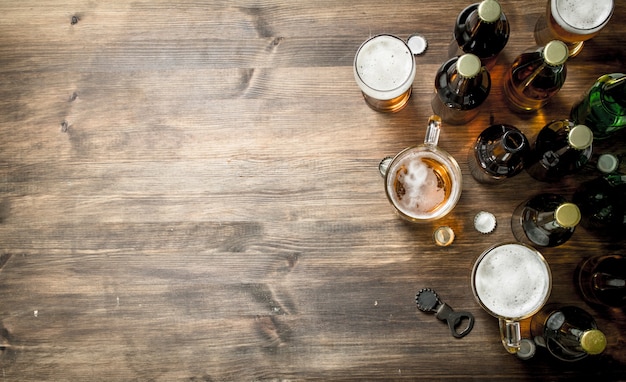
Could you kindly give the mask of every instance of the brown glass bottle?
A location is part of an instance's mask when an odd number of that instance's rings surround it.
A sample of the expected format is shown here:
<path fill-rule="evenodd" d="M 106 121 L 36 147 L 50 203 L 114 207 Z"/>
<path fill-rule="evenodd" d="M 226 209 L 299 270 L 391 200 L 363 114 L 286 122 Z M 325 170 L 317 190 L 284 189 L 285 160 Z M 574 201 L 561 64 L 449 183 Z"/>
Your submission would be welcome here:
<path fill-rule="evenodd" d="M 523 163 L 522 159 L 527 153 L 530 148 L 530 144 L 525 136 L 520 130 L 513 126 L 504 124 L 491 125 L 479 135 L 468 153 L 468 164 L 472 175 L 479 183 L 497 183 L 516 175 L 523 170 Z"/>
<path fill-rule="evenodd" d="M 626 307 L 626 256 L 615 254 L 613 255 L 597 255 L 583 260 L 576 269 L 575 276 L 575 284 L 583 298 L 590 304 L 601 305 L 609 307 Z"/>
<path fill-rule="evenodd" d="M 479 114 L 479 108 L 489 95 L 491 84 L 491 79 L 488 71 L 483 67 L 479 58 L 471 53 L 447 60 L 438 70 L 435 79 L 435 93 L 431 102 L 433 112 L 441 117 L 444 122 L 451 124 L 463 124 L 469 122 Z"/>
<path fill-rule="evenodd" d="M 593 135 L 588 127 L 581 125 L 576 125 L 568 120 L 551 121 L 539 131 L 529 154 L 524 159 L 524 167 L 530 176 L 540 181 L 553 182 L 578 171 L 588 162 L 592 152 Z"/>
<path fill-rule="evenodd" d="M 511 226 L 513 234 L 518 241 L 533 246 L 548 247 L 552 247 L 560 245 L 566 242 L 573 234 L 581 218 L 580 210 L 575 204 L 567 202 L 566 199 L 559 195 L 550 193 L 542 193 L 530 198 L 523 202 L 514 210 L 511 220 Z"/>
<path fill-rule="evenodd" d="M 563 361 L 577 361 L 585 358 L 590 355 L 596 355 L 601 353 L 605 350 L 607 343 L 605 335 L 599 330 L 593 317 L 586 311 L 574 306 L 561 306 L 554 304 L 550 304 L 543 307 L 531 320 L 531 334 L 536 344 L 547 349 L 553 356 Z"/>
<path fill-rule="evenodd" d="M 567 46 L 562 41 L 552 41 L 544 47 L 537 48 L 526 52 L 517 57 L 508 71 L 504 87 L 504 93 L 510 107 L 513 111 L 522 112 L 532 112 L 539 109 L 549 102 L 550 98 L 556 94 L 564 84 L 567 72 L 565 64 L 569 53 Z"/>
<path fill-rule="evenodd" d="M 449 57 L 458 56 L 466 53 L 470 53 L 475 55 L 481 59 L 483 65 L 488 69 L 493 68 L 497 59 L 498 54 L 502 51 L 508 42 L 510 31 L 509 23 L 499 4 L 496 0 L 485 0 L 481 2 L 473 4 L 467 7 L 458 15 L 453 32 L 453 39 L 450 44 L 449 51 Z"/>

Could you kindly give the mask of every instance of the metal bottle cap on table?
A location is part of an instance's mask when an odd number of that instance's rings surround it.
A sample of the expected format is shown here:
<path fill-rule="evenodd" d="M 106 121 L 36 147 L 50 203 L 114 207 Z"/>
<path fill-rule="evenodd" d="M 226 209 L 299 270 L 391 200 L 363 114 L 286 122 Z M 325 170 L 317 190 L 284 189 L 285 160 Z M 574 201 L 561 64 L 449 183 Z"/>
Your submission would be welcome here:
<path fill-rule="evenodd" d="M 474 226 L 477 231 L 481 233 L 486 234 L 493 232 L 496 227 L 496 220 L 495 216 L 491 213 L 486 211 L 481 211 L 474 217 Z"/>

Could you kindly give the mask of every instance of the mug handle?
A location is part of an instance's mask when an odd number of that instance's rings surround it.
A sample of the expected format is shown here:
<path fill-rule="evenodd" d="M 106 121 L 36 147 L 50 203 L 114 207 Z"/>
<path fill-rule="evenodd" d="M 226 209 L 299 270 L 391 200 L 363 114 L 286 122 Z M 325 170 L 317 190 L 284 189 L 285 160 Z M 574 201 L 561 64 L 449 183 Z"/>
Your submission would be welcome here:
<path fill-rule="evenodd" d="M 426 145 L 432 146 L 436 146 L 438 143 L 442 121 L 440 117 L 436 115 L 432 115 L 429 119 L 425 136 L 424 143 Z"/>
<path fill-rule="evenodd" d="M 509 353 L 514 354 L 518 352 L 520 348 L 521 344 L 521 333 L 520 324 L 518 321 L 508 320 L 503 318 L 499 318 L 499 323 L 502 342 L 504 347 Z"/>

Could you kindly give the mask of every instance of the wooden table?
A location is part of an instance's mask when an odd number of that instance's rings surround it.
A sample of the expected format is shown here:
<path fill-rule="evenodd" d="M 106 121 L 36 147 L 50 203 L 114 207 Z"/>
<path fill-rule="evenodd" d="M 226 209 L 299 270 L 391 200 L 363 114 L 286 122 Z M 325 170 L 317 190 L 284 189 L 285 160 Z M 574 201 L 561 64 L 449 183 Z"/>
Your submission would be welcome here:
<path fill-rule="evenodd" d="M 618 1 L 612 21 L 569 65 L 566 86 L 543 111 L 529 117 L 509 113 L 502 98 L 502 75 L 515 56 L 533 44 L 533 25 L 545 8 L 545 0 L 501 1 L 512 28 L 510 41 L 492 72 L 493 90 L 479 117 L 466 126 L 444 126 L 439 144 L 457 158 L 463 170 L 463 196 L 452 214 L 433 224 L 407 224 L 395 215 L 385 196 L 377 167 L 379 160 L 423 139 L 436 70 L 445 59 L 455 16 L 469 3 L 464 1 L 253 1 L 22 1 L 2 1 L 0 29 L 0 375 L 1 381 L 155 381 L 446 379 L 566 379 L 599 375 L 606 380 L 626 379 L 626 318 L 623 310 L 599 311 L 580 299 L 572 281 L 575 266 L 585 257 L 603 253 L 624 253 L 624 241 L 608 241 L 579 226 L 573 238 L 563 246 L 542 250 L 555 276 L 551 301 L 578 306 L 592 313 L 609 340 L 605 354 L 577 364 L 560 363 L 540 348 L 534 359 L 524 362 L 505 352 L 500 342 L 497 322 L 474 301 L 469 283 L 471 267 L 480 253 L 491 245 L 513 240 L 509 219 L 514 208 L 526 198 L 546 190 L 570 197 L 578 184 L 599 174 L 591 167 L 556 184 L 539 183 L 524 173 L 499 186 L 478 185 L 470 175 L 465 157 L 472 141 L 491 121 L 514 124 L 531 138 L 549 120 L 567 117 L 571 104 L 603 73 L 625 71 L 626 5 Z M 417 58 L 419 69 L 409 107 L 391 116 L 367 108 L 352 76 L 352 62 L 357 47 L 371 34 L 390 33 L 405 37 L 418 31 L 430 41 L 427 52 Z M 454 339 L 444 324 L 415 308 L 414 295 L 422 287 L 433 287 L 453 309 L 471 311 L 477 319 L 473 331 L 463 339 Z M 473 216 L 482 209 L 494 213 L 499 222 L 495 232 L 485 236 L 473 230 Z M 452 246 L 440 249 L 430 240 L 434 227 L 447 224 L 458 234 Z M 596 145 L 595 153 L 624 153 L 625 134 Z"/>

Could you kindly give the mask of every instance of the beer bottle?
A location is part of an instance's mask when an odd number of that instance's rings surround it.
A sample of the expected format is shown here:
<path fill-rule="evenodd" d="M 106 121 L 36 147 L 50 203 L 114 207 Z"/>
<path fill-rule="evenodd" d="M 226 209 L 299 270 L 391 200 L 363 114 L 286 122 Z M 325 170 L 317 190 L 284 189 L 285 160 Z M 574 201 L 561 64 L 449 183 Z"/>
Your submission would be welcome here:
<path fill-rule="evenodd" d="M 491 86 L 491 79 L 488 71 L 483 67 L 479 58 L 472 54 L 465 54 L 459 57 L 451 58 L 442 65 L 437 72 L 435 80 L 435 94 L 432 99 L 431 104 L 434 113 L 440 116 L 444 122 L 451 124 L 464 124 L 476 117 L 479 111 L 479 107 L 486 99 L 489 94 Z"/>
<path fill-rule="evenodd" d="M 626 176 L 616 173 L 611 173 L 582 183 L 575 191 L 572 199 L 575 204 L 579 206 L 582 216 L 581 223 L 585 228 L 609 235 L 620 234 L 624 234 L 626 227 Z"/>
<path fill-rule="evenodd" d="M 516 239 L 520 242 L 534 246 L 547 247 L 552 247 L 560 245 L 566 242 L 573 234 L 581 218 L 581 214 L 579 208 L 575 204 L 567 202 L 562 196 L 550 193 L 542 193 L 530 198 L 523 202 L 514 210 L 511 220 L 511 228 Z"/>
<path fill-rule="evenodd" d="M 569 54 L 567 46 L 561 41 L 555 40 L 550 42 L 544 47 L 536 48 L 521 54 L 514 61 L 507 73 L 504 88 L 504 93 L 510 107 L 513 111 L 522 112 L 532 112 L 539 109 L 549 102 L 550 98 L 556 94 L 564 84 L 567 72 L 565 63 Z"/>
<path fill-rule="evenodd" d="M 516 175 L 523 170 L 522 156 L 526 154 L 530 148 L 530 144 L 525 136 L 520 130 L 513 126 L 504 124 L 497 124 L 489 127 L 482 132 L 477 138 L 474 144 L 470 149 L 468 155 L 468 163 L 472 175 L 479 183 L 496 183 Z"/>
<path fill-rule="evenodd" d="M 581 261 L 576 270 L 575 275 L 575 283 L 584 300 L 591 304 L 600 305 L 608 307 L 626 307 L 626 256 L 616 254 L 614 255 L 596 255 Z"/>
<path fill-rule="evenodd" d="M 457 56 L 466 53 L 472 53 L 479 57 L 486 68 L 491 69 L 495 64 L 498 55 L 504 48 L 508 42 L 510 30 L 509 23 L 498 1 L 494 0 L 485 0 L 481 2 L 473 4 L 467 7 L 458 15 L 453 32 L 453 39 L 450 44 L 449 51 L 449 57 Z"/>
<path fill-rule="evenodd" d="M 574 105 L 570 114 L 570 118 L 577 123 L 585 124 L 592 130 L 596 139 L 605 139 L 617 131 L 626 127 L 626 74 L 618 73 L 602 75 L 575 105 Z"/>
<path fill-rule="evenodd" d="M 555 357 L 563 361 L 577 361 L 583 359 L 589 355 L 596 355 L 601 353 L 605 350 L 607 343 L 605 335 L 599 330 L 593 317 L 583 309 L 573 306 L 561 306 L 554 304 L 547 304 L 531 319 L 531 333 L 537 346 L 545 348 Z"/>
<path fill-rule="evenodd" d="M 573 174 L 585 166 L 592 154 L 593 135 L 590 129 L 584 125 L 576 125 L 568 120 L 560 120 L 550 122 L 540 130 L 528 155 L 524 157 L 524 167 L 530 176 L 541 181 L 551 182 L 556 181 L 567 175 Z"/>

